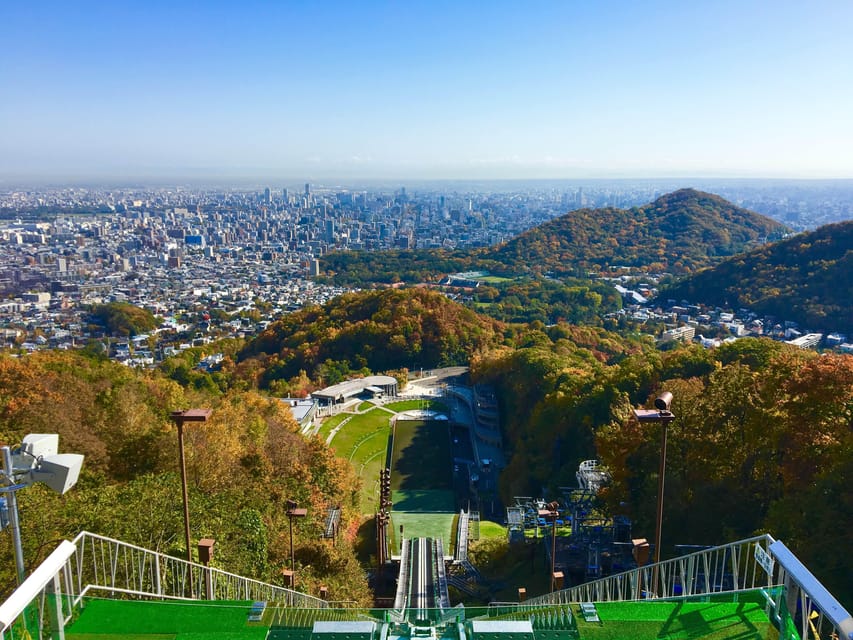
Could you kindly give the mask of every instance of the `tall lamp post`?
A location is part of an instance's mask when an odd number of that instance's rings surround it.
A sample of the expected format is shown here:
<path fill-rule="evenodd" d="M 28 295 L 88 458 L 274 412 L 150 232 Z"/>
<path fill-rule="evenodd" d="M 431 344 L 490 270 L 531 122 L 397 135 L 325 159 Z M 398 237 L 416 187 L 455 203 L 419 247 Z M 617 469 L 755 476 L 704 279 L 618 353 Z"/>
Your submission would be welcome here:
<path fill-rule="evenodd" d="M 658 564 L 660 562 L 662 529 L 663 505 L 664 495 L 668 426 L 675 418 L 670 409 L 673 397 L 671 393 L 667 391 L 660 394 L 654 401 L 655 410 L 635 409 L 633 414 L 639 423 L 659 423 L 661 427 L 661 440 L 656 517 L 656 525 L 654 559 L 655 564 L 652 581 L 653 588 L 657 590 Z"/>
<path fill-rule="evenodd" d="M 175 423 L 177 428 L 183 502 L 184 518 L 185 537 L 187 556 L 189 562 L 193 562 L 190 532 L 188 497 L 183 431 L 184 424 L 188 422 L 206 422 L 213 411 L 209 409 L 190 409 L 183 411 L 178 411 L 172 412 L 171 417 Z"/>
<path fill-rule="evenodd" d="M 555 564 L 556 542 L 556 521 L 559 515 L 559 503 L 555 501 L 545 504 L 547 508 L 538 511 L 538 516 L 545 518 L 550 518 L 552 523 L 552 540 L 551 551 L 550 592 L 554 592 L 555 578 Z"/>
<path fill-rule="evenodd" d="M 183 504 L 184 525 L 187 559 L 191 564 L 193 561 L 190 531 L 188 493 L 187 484 L 183 432 L 184 424 L 188 422 L 206 422 L 212 413 L 210 409 L 196 409 L 172 412 L 171 417 L 177 428 Z M 188 565 L 190 597 L 193 598 L 193 586 L 192 567 Z"/>
<path fill-rule="evenodd" d="M 298 508 L 297 503 L 292 500 L 288 500 L 286 514 L 289 520 L 290 540 L 291 572 L 292 570 L 291 588 L 295 588 L 295 560 L 293 540 L 293 518 L 303 518 L 307 516 L 307 508 Z"/>

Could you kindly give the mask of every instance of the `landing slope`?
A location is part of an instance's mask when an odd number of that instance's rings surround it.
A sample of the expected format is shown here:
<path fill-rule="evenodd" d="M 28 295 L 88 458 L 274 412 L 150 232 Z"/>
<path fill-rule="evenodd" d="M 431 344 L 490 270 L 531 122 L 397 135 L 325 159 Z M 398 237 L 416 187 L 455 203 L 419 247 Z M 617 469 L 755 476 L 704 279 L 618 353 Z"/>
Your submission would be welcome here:
<path fill-rule="evenodd" d="M 455 511 L 455 503 L 452 487 L 452 461 L 450 453 L 450 433 L 447 421 L 419 421 L 398 419 L 395 426 L 391 468 L 392 516 L 396 533 L 403 524 L 405 537 L 425 537 L 440 538 L 444 540 L 445 550 L 449 549 L 452 524 Z"/>

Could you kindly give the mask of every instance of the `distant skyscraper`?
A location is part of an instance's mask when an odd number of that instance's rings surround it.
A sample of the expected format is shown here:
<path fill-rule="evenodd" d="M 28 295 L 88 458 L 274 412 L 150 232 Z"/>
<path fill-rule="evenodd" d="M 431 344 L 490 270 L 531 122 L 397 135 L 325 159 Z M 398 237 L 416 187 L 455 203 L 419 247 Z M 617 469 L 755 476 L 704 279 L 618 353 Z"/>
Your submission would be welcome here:
<path fill-rule="evenodd" d="M 310 183 L 305 183 L 305 195 L 308 196 L 310 195 Z"/>
<path fill-rule="evenodd" d="M 286 203 L 288 200 L 288 190 L 287 188 L 283 188 L 282 191 L 282 200 Z"/>
<path fill-rule="evenodd" d="M 264 189 L 263 202 L 268 204 L 271 203 L 271 191 L 269 187 L 268 187 Z"/>

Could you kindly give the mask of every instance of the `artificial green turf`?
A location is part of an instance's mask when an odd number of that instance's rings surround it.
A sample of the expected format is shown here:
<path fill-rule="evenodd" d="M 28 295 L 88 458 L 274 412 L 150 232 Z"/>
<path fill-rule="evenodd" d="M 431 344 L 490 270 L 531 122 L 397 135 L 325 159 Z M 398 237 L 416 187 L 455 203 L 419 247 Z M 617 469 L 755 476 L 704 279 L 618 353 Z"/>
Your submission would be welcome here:
<path fill-rule="evenodd" d="M 386 464 L 388 441 L 391 431 L 392 412 L 424 408 L 439 411 L 447 411 L 447 407 L 439 402 L 428 400 L 409 400 L 390 403 L 381 408 L 374 408 L 360 414 L 342 413 L 325 420 L 318 433 L 321 438 L 326 439 L 334 428 L 347 420 L 329 443 L 338 456 L 349 460 L 362 481 L 360 508 L 362 513 L 371 514 L 379 509 L 379 472 Z M 403 468 L 418 466 L 415 458 L 423 454 L 427 456 L 425 464 L 439 464 L 439 468 L 447 468 L 446 479 L 441 479 L 436 488 L 429 485 L 429 469 L 419 469 L 420 477 L 406 481 L 411 473 L 401 473 L 401 469 L 396 469 L 392 475 L 392 486 L 397 487 L 401 482 L 411 486 L 427 482 L 426 489 L 434 488 L 447 489 L 451 487 L 448 429 L 446 421 L 403 421 L 399 424 L 406 446 L 414 444 L 415 449 L 404 452 Z M 445 503 L 440 507 L 426 510 L 455 510 L 452 495 L 449 506 Z M 432 425 L 434 430 L 418 434 L 419 425 Z M 364 402 L 358 406 L 359 410 L 373 404 Z"/>
<path fill-rule="evenodd" d="M 455 499 L 452 491 L 444 490 L 393 490 L 391 496 L 394 511 L 419 512 L 440 512 L 455 513 Z"/>
<path fill-rule="evenodd" d="M 140 601 L 93 599 L 87 601 L 79 616 L 67 629 L 66 637 L 70 640 L 109 640 L 113 638 L 136 638 L 148 640 L 170 637 L 179 640 L 200 640 L 205 637 L 214 640 L 263 640 L 267 632 L 267 626 L 247 623 L 252 601 L 181 602 L 169 601 Z"/>
<path fill-rule="evenodd" d="M 396 421 L 393 444 L 391 485 L 392 489 L 392 517 L 395 549 L 399 550 L 399 525 L 404 525 L 403 536 L 408 538 L 417 537 L 442 538 L 446 552 L 450 552 L 455 511 L 455 498 L 452 489 L 452 461 L 450 455 L 450 436 L 447 421 L 412 421 Z"/>
<path fill-rule="evenodd" d="M 391 485 L 392 490 L 452 490 L 452 463 L 450 441 L 449 423 L 445 421 L 434 421 L 407 420 L 396 422 L 394 432 Z"/>
<path fill-rule="evenodd" d="M 142 633 L 138 634 L 124 633 L 119 634 L 105 633 L 78 633 L 70 632 L 66 629 L 65 636 L 67 640 L 175 640 L 178 634 L 150 634 Z M 185 636 L 181 635 L 182 639 Z"/>
<path fill-rule="evenodd" d="M 608 602 L 595 605 L 601 622 L 585 622 L 578 606 L 574 611 L 581 640 L 592 638 L 599 640 L 692 640 L 700 638 L 704 640 L 772 640 L 778 637 L 778 633 L 769 621 L 761 605 L 753 602 Z"/>
<path fill-rule="evenodd" d="M 399 553 L 399 546 L 400 542 L 399 531 L 400 524 L 404 526 L 403 536 L 407 538 L 426 537 L 436 539 L 441 538 L 443 541 L 444 553 L 451 553 L 453 521 L 455 517 L 455 513 L 430 513 L 402 512 L 392 511 L 391 516 L 392 526 L 394 535 L 393 540 L 394 548 L 393 553 Z"/>

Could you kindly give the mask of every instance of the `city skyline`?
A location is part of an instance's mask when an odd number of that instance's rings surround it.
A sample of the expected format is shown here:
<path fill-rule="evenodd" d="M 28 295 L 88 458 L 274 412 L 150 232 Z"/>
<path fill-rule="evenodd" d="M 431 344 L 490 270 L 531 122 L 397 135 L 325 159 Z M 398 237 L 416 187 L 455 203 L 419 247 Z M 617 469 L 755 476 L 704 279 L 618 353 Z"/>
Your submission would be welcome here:
<path fill-rule="evenodd" d="M 6 95 L 0 105 L 0 181 L 179 178 L 218 179 L 532 179 L 648 177 L 853 178 L 853 139 L 850 29 L 853 7 L 850 3 L 715 2 L 698 5 L 658 1 L 641 5 L 619 2 L 582 6 L 577 4 L 443 3 L 204 4 L 202 8 L 155 2 L 123 7 L 106 4 L 17 3 L 6 10 L 7 28 L 0 46 L 0 78 Z"/>

